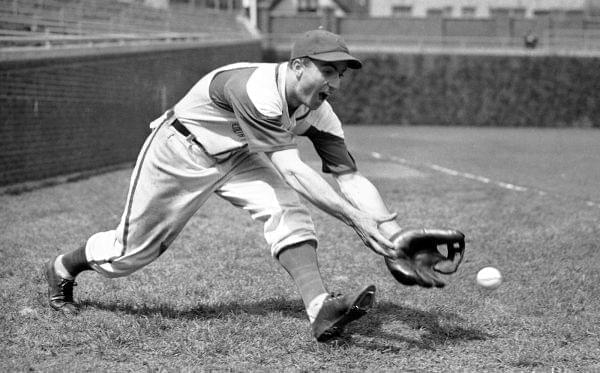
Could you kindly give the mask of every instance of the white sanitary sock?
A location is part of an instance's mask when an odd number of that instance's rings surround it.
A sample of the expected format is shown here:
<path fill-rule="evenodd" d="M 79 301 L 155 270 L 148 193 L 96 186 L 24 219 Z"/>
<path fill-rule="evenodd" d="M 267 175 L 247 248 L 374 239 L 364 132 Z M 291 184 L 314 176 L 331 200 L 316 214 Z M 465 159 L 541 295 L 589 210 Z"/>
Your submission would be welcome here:
<path fill-rule="evenodd" d="M 59 255 L 61 256 L 57 257 L 54 263 L 54 268 L 57 274 L 61 277 L 66 279 L 71 280 L 74 278 L 67 270 L 64 266 L 62 262 L 62 256 L 64 255 Z"/>
<path fill-rule="evenodd" d="M 309 318 L 309 321 L 312 323 L 315 319 L 323 304 L 324 300 L 328 298 L 330 294 L 326 293 L 322 293 L 314 298 L 309 304 L 306 311 Z"/>

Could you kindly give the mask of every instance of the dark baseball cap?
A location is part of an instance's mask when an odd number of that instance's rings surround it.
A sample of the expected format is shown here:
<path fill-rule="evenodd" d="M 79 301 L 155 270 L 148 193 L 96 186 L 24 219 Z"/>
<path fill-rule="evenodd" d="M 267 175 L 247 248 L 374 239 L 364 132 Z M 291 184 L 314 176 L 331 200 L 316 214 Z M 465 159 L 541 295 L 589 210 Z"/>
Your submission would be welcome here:
<path fill-rule="evenodd" d="M 325 30 L 319 29 L 309 31 L 301 35 L 293 44 L 290 59 L 294 59 L 304 57 L 308 57 L 316 60 L 330 62 L 343 61 L 347 63 L 348 68 L 355 69 L 360 69 L 362 65 L 361 61 L 351 55 L 345 42 L 341 36 Z"/>

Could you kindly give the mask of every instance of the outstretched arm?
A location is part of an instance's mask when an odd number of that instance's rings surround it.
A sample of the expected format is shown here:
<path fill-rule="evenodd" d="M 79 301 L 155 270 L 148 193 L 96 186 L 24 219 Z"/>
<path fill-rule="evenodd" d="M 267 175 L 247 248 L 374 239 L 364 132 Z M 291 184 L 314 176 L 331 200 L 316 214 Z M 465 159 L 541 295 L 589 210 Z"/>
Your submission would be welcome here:
<path fill-rule="evenodd" d="M 362 210 L 354 206 L 344 199 L 315 171 L 301 160 L 297 149 L 287 149 L 266 154 L 288 184 L 317 207 L 335 217 L 354 228 L 357 233 L 369 247 L 383 255 L 390 255 L 390 249 L 394 246 L 380 231 L 379 226 L 386 223 L 384 222 L 394 218 L 394 215 L 383 213 L 373 210 Z"/>
<path fill-rule="evenodd" d="M 354 172 L 334 176 L 344 197 L 355 207 L 360 210 L 371 214 L 375 216 L 381 216 L 390 215 L 390 212 L 386 206 L 377 188 L 365 177 L 358 172 Z M 380 225 L 379 229 L 385 237 L 389 238 L 401 229 L 398 223 L 394 220 L 384 222 Z"/>
<path fill-rule="evenodd" d="M 437 275 L 437 273 L 448 274 L 455 273 L 463 259 L 465 247 L 465 235 L 459 231 L 452 229 L 406 229 L 402 230 L 396 221 L 388 221 L 380 225 L 380 231 L 388 238 L 393 238 L 397 255 L 385 258 L 386 265 L 396 280 L 405 285 L 417 285 L 428 288 L 445 286 L 446 282 Z M 343 195 L 354 205 L 361 210 L 375 214 L 385 214 L 389 212 L 375 186 L 366 178 L 357 172 L 335 176 Z M 446 247 L 445 252 L 437 250 L 439 246 Z"/>

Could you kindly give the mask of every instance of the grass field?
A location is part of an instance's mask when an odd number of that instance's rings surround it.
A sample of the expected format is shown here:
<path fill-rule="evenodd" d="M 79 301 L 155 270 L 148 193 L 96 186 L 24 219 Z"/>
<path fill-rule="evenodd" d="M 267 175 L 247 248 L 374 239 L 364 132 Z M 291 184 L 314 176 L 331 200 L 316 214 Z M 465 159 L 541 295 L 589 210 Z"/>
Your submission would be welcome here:
<path fill-rule="evenodd" d="M 405 226 L 448 226 L 460 229 L 468 236 L 466 260 L 445 289 L 435 290 L 399 286 L 387 271 L 382 259 L 363 247 L 351 229 L 313 208 L 321 245 L 319 259 L 330 291 L 342 292 L 370 282 L 378 287 L 376 306 L 369 315 L 349 326 L 343 338 L 323 345 L 314 341 L 296 289 L 284 270 L 269 255 L 258 224 L 218 198 L 212 198 L 192 220 L 172 247 L 156 262 L 127 278 L 108 280 L 92 272 L 81 275 L 74 293 L 84 310 L 76 318 L 66 319 L 48 309 L 40 265 L 56 253 L 79 246 L 90 234 L 115 227 L 120 216 L 130 173 L 128 169 L 15 195 L 0 195 L 0 282 L 0 371 L 161 371 L 196 370 L 273 371 L 600 371 L 600 244 L 600 130 L 539 130 L 418 127 L 348 127 L 346 133 L 360 167 L 380 188 L 383 195 Z M 481 290 L 474 281 L 477 270 L 490 264 L 502 270 L 506 282 L 496 291 Z M 318 167 L 313 153 L 309 150 L 308 162 Z"/>

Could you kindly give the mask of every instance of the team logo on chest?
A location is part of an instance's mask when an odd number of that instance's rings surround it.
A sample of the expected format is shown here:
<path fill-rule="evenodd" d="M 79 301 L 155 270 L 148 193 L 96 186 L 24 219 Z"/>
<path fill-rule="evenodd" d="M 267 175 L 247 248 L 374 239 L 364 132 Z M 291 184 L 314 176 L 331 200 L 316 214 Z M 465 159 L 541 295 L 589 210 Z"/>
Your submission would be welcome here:
<path fill-rule="evenodd" d="M 232 122 L 231 125 L 232 132 L 235 133 L 238 138 L 243 139 L 245 138 L 245 135 L 238 122 Z"/>

